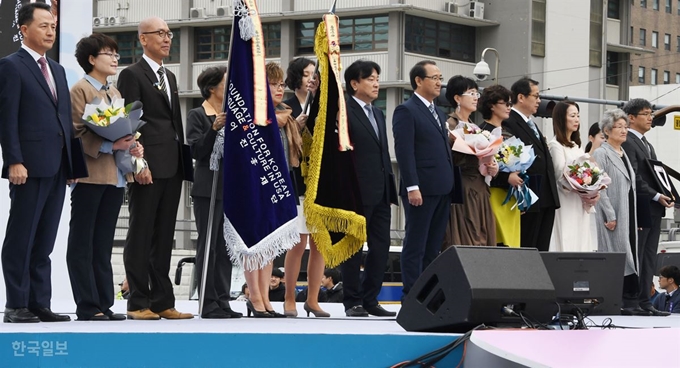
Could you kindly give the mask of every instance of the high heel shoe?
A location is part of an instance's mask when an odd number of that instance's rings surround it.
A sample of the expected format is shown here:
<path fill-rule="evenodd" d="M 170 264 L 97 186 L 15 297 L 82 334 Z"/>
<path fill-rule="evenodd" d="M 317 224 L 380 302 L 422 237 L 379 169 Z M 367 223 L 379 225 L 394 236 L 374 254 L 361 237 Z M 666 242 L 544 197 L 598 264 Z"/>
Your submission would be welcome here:
<path fill-rule="evenodd" d="M 297 317 L 298 315 L 297 309 L 293 309 L 291 310 L 284 310 L 284 315 L 287 317 Z"/>
<path fill-rule="evenodd" d="M 250 299 L 246 300 L 247 313 L 247 317 L 250 317 L 252 313 L 254 318 L 272 318 L 273 316 L 267 311 L 259 311 L 255 309 L 251 301 L 249 300 Z"/>
<path fill-rule="evenodd" d="M 266 310 L 272 317 L 277 318 L 286 318 L 287 316 L 287 315 L 279 313 L 273 310 Z"/>
<path fill-rule="evenodd" d="M 320 309 L 319 310 L 315 310 L 310 307 L 309 306 L 307 302 L 305 302 L 304 305 L 304 309 L 307 313 L 307 317 L 309 317 L 310 313 L 314 314 L 315 317 L 330 317 L 330 314 Z"/>

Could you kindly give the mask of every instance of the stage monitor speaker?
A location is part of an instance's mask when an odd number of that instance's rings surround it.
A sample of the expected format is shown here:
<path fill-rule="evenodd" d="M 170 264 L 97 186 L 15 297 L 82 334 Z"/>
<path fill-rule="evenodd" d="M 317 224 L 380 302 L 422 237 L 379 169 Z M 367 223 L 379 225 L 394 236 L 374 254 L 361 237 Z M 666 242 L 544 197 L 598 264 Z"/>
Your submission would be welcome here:
<path fill-rule="evenodd" d="M 481 247 L 473 246 L 454 246 L 439 255 L 421 275 L 415 283 L 403 301 L 396 321 L 407 331 L 436 332 L 466 332 L 480 324 L 492 326 L 522 326 L 521 314 L 529 319 L 545 323 L 549 322 L 557 310 L 555 290 L 538 250 L 533 248 Z"/>

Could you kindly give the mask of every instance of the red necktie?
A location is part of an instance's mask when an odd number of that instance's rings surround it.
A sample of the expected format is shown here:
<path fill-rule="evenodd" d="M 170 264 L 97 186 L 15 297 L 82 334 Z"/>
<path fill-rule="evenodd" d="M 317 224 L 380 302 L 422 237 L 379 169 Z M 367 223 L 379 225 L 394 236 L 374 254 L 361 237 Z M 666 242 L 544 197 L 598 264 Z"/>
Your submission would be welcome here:
<path fill-rule="evenodd" d="M 57 95 L 55 90 L 51 82 L 47 68 L 47 62 L 45 58 L 41 56 L 38 60 L 39 65 L 40 63 L 40 68 L 43 75 L 49 87 L 53 97 L 54 101 L 57 101 Z"/>

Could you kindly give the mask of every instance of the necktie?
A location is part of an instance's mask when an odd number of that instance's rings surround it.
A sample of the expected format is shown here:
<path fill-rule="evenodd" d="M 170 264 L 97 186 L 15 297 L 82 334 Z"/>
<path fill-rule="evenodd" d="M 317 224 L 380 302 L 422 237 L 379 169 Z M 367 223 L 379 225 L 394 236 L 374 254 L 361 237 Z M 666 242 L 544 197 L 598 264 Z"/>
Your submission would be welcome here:
<path fill-rule="evenodd" d="M 443 132 L 445 132 L 445 128 L 441 123 L 437 112 L 435 106 L 432 102 L 428 107 L 431 113 L 434 117 L 437 122 L 440 126 Z"/>
<path fill-rule="evenodd" d="M 536 125 L 534 121 L 530 119 L 527 122 L 527 124 L 530 126 L 534 133 L 537 139 L 540 139 L 540 135 Z"/>
<path fill-rule="evenodd" d="M 52 85 L 47 68 L 47 62 L 45 58 L 41 56 L 38 60 L 39 65 L 40 63 L 40 68 L 44 78 L 50 89 L 54 101 L 57 101 L 57 95 L 53 85 Z"/>
<path fill-rule="evenodd" d="M 364 108 L 366 111 L 370 122 L 378 138 L 379 141 L 380 137 L 378 126 L 371 105 L 365 105 Z"/>
<path fill-rule="evenodd" d="M 652 151 L 651 146 L 647 140 L 643 135 L 641 139 L 647 149 L 647 151 L 651 159 L 651 155 Z"/>
<path fill-rule="evenodd" d="M 671 304 L 670 302 L 671 296 L 670 294 L 666 294 L 665 308 L 665 311 L 671 312 Z"/>
<path fill-rule="evenodd" d="M 164 72 L 164 68 L 162 67 L 160 67 L 157 72 L 159 79 L 159 89 L 163 91 L 166 98 L 167 100 L 167 88 L 165 80 Z"/>

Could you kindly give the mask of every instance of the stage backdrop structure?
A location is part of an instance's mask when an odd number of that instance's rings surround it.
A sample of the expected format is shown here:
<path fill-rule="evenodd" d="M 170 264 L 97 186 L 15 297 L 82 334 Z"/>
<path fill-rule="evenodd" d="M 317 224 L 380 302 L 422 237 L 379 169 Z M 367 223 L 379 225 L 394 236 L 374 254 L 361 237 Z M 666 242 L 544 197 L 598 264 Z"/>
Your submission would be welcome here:
<path fill-rule="evenodd" d="M 74 57 L 76 44 L 82 37 L 90 35 L 92 31 L 91 23 L 82 20 L 92 18 L 92 1 L 60 1 L 59 6 L 58 28 L 59 50 L 59 63 L 65 68 L 69 86 L 78 81 L 85 74 Z M 54 249 L 51 256 L 52 266 L 52 301 L 73 301 L 66 263 L 66 253 L 70 216 L 70 190 L 67 190 Z M 10 204 L 9 193 L 9 182 L 3 178 L 0 182 L 0 239 L 4 240 Z M 0 307 L 4 306 L 6 300 L 4 279 L 2 275 L 2 266 L 0 263 Z M 0 8 L 3 12 L 6 5 L 13 3 L 21 0 L 2 0 Z M 21 44 L 16 44 L 10 53 L 17 51 Z M 71 313 L 75 311 L 75 303 L 73 310 L 57 311 Z M 5 22 L 5 17 L 1 17 L 0 22 Z M 0 24 L 1 29 L 5 29 L 4 25 Z"/>

